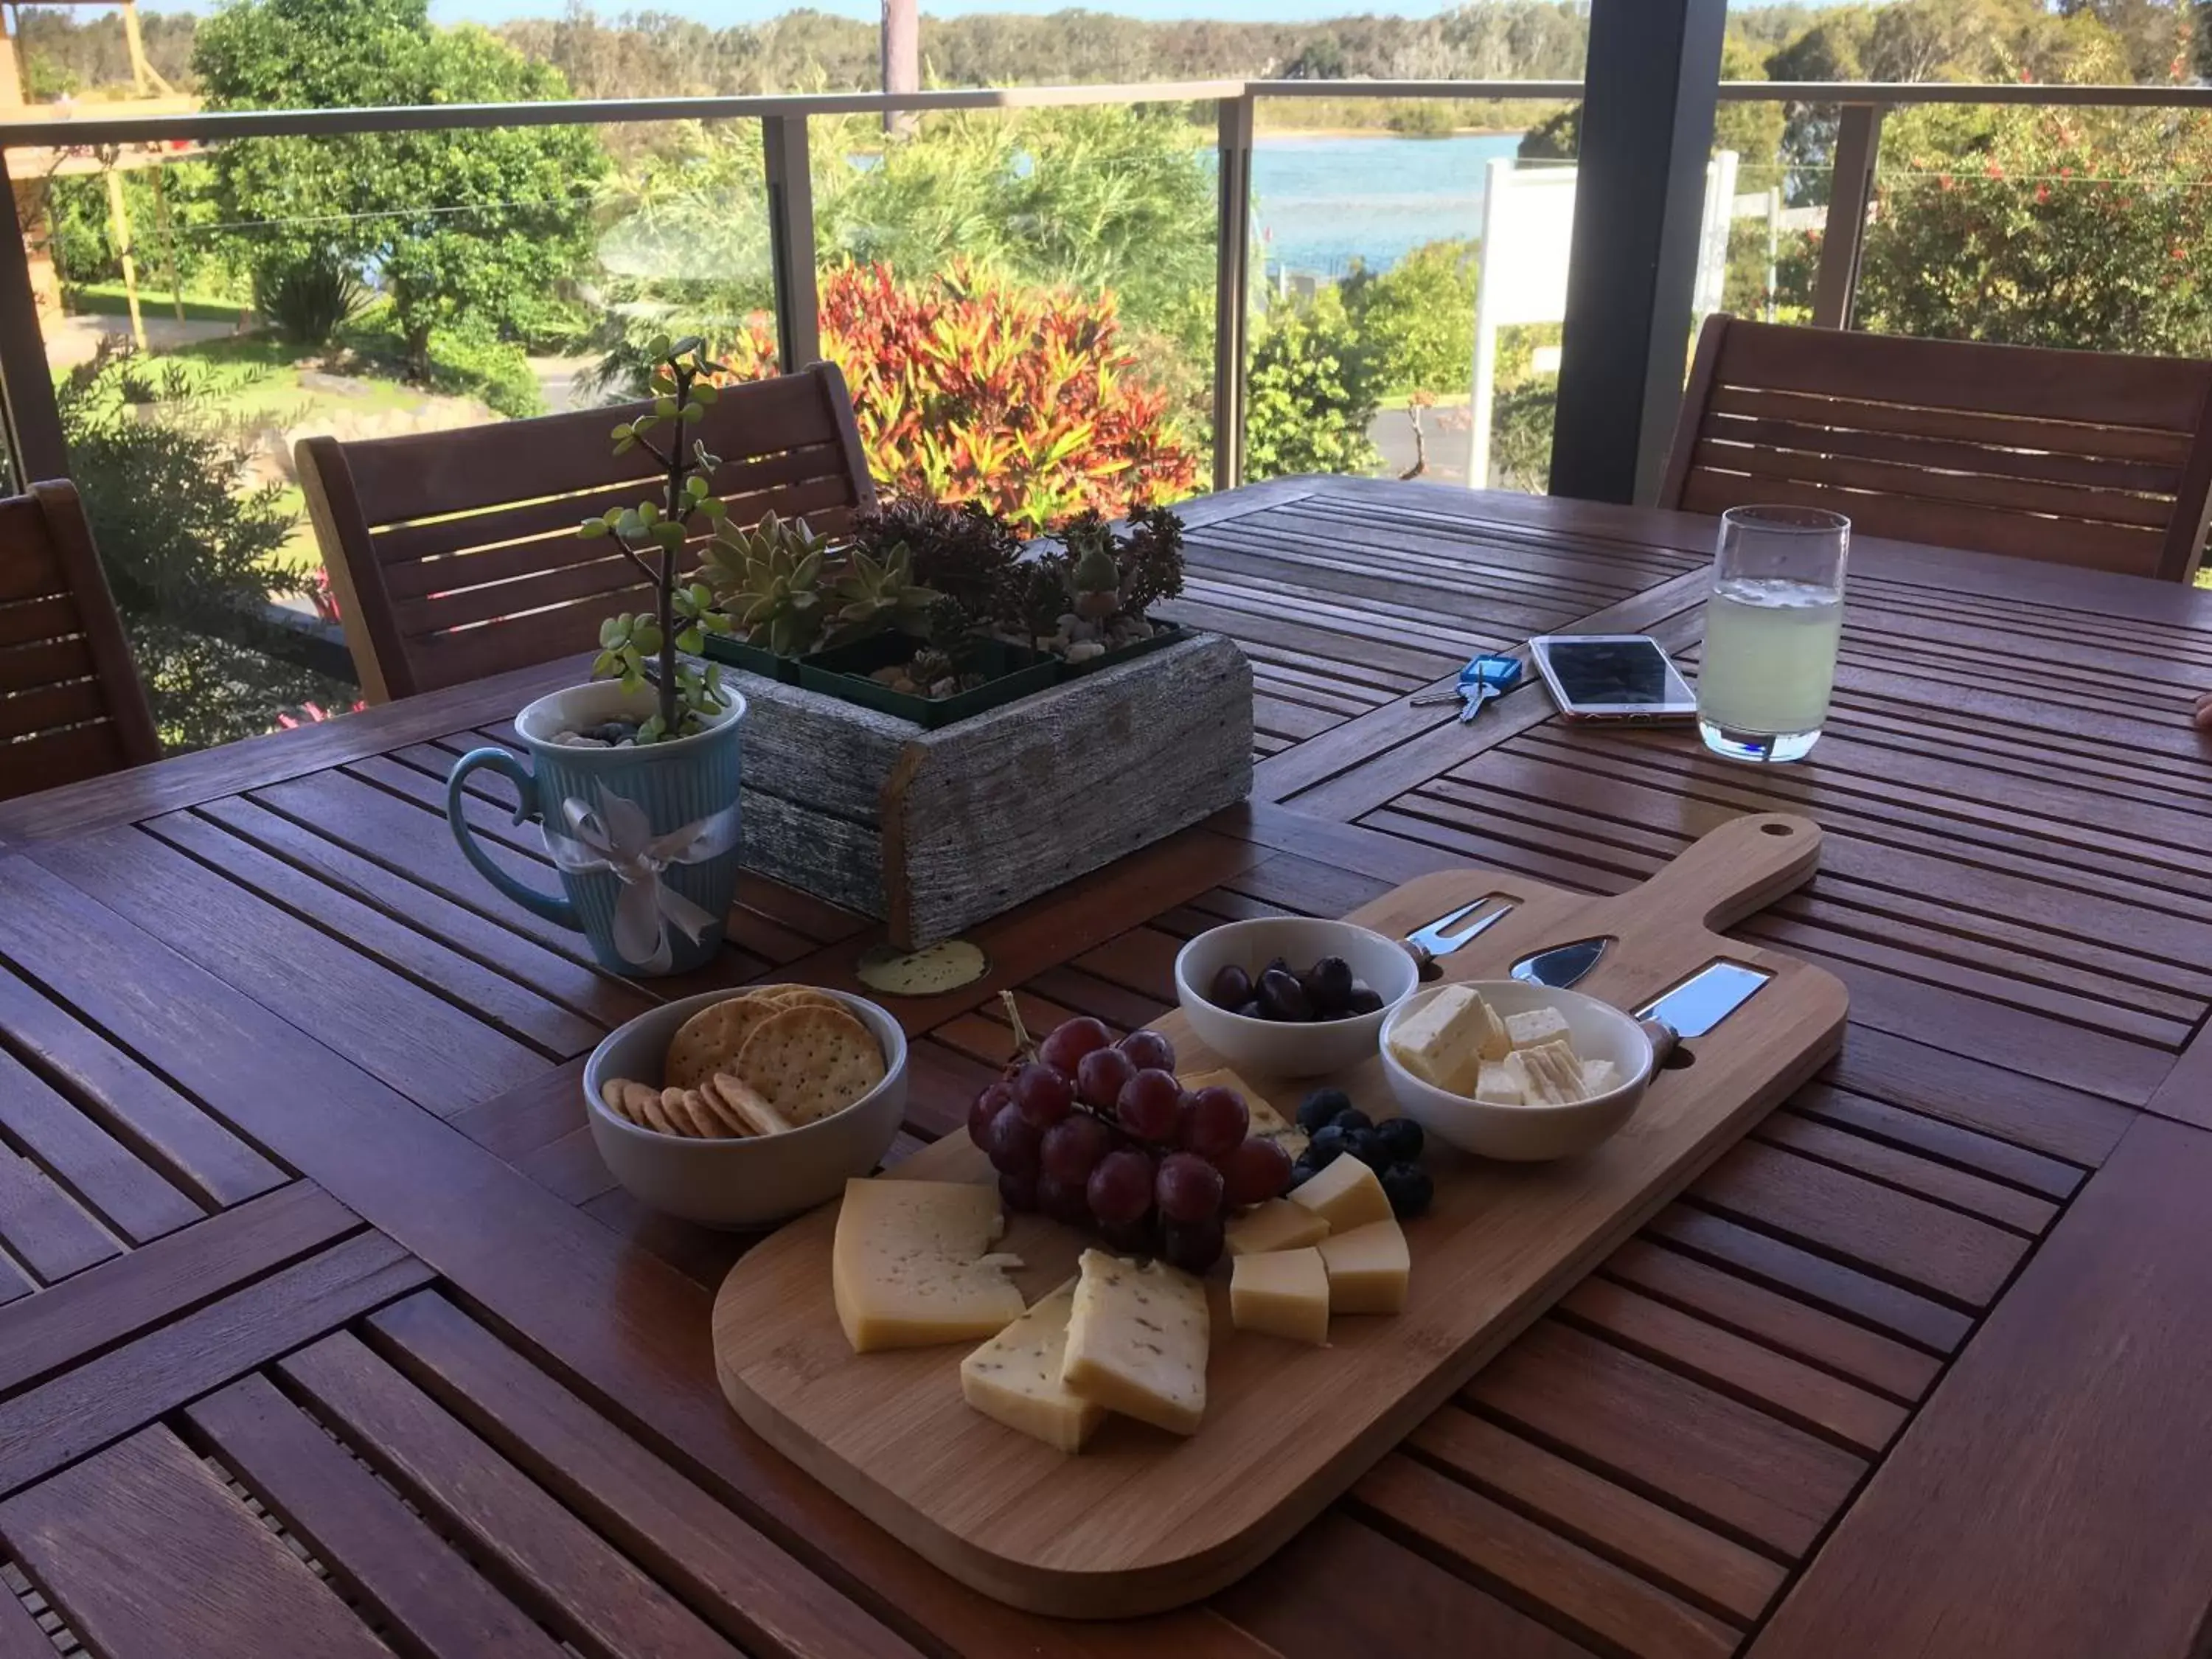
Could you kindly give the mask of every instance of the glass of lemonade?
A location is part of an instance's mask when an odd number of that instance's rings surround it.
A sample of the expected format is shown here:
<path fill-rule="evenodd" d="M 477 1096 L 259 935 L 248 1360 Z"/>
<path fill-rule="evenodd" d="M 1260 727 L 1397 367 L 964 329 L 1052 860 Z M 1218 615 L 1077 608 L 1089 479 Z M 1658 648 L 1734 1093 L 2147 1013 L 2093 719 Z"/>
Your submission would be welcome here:
<path fill-rule="evenodd" d="M 1801 760 L 1814 746 L 1827 714 L 1838 654 L 1850 522 L 1842 515 L 1817 509 L 1781 506 L 1753 506 L 1730 509 L 1723 516 L 1698 682 L 1698 710 L 1701 735 L 1710 750 L 1729 758 L 1763 763 Z"/>

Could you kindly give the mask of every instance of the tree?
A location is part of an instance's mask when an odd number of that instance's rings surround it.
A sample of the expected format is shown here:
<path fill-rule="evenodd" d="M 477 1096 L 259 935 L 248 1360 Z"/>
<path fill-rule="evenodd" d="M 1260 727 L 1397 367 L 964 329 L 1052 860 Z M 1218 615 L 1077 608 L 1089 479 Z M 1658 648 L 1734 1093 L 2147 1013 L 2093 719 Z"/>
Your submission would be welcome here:
<path fill-rule="evenodd" d="M 1437 240 L 1415 248 L 1386 271 L 1376 273 L 1358 266 L 1340 286 L 1344 308 L 1361 338 L 1387 394 L 1465 392 L 1471 374 L 1479 261 L 1474 243 Z"/>
<path fill-rule="evenodd" d="M 249 223 L 245 258 L 264 284 L 293 266 L 337 258 L 368 271 L 389 297 L 409 372 L 429 378 L 433 330 L 470 326 L 520 335 L 553 289 L 585 263 L 590 190 L 606 168 L 605 155 L 589 126 L 250 139 L 215 151 L 217 196 L 228 217 Z M 435 28 L 428 22 L 427 0 L 240 0 L 200 26 L 193 62 L 211 109 L 519 101 L 568 96 L 558 72 L 529 62 L 480 27 Z"/>
<path fill-rule="evenodd" d="M 2212 208 L 2201 183 L 2212 171 L 2212 117 L 2198 112 L 2134 112 L 2047 108 L 2002 110 L 1966 145 L 1953 128 L 1900 119 L 1893 151 L 1901 164 L 1886 173 L 1863 250 L 1856 314 L 1868 329 L 1918 336 L 2195 357 L 2212 354 Z"/>

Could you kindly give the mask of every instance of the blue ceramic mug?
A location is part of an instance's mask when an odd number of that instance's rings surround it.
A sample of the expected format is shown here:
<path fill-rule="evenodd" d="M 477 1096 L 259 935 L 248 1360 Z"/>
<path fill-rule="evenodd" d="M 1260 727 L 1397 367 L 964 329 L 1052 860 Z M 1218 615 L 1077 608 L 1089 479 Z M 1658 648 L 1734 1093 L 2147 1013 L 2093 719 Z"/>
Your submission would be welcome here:
<path fill-rule="evenodd" d="M 532 758 L 528 767 L 505 748 L 474 750 L 457 762 L 448 781 L 446 811 L 453 834 L 469 862 L 501 894 L 536 915 L 585 933 L 601 964 L 621 975 L 643 976 L 685 972 L 709 961 L 720 949 L 740 864 L 740 723 L 746 711 L 744 698 L 730 692 L 730 706 L 690 738 L 641 747 L 599 747 L 556 742 L 557 733 L 590 731 L 611 720 L 645 718 L 656 706 L 650 690 L 626 693 L 617 682 L 598 682 L 552 694 L 524 708 L 515 723 Z M 483 767 L 506 776 L 519 792 L 514 822 L 538 821 L 564 891 L 559 897 L 519 881 L 478 843 L 464 813 L 468 776 Z"/>

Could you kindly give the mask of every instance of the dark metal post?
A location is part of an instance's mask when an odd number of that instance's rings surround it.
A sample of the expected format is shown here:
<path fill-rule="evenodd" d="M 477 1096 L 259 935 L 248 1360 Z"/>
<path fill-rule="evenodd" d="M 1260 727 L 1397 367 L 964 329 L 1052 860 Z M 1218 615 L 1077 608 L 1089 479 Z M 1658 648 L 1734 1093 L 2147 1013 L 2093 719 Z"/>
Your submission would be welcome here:
<path fill-rule="evenodd" d="M 764 117 L 763 144 L 779 357 L 785 373 L 793 372 L 821 358 L 807 118 L 802 114 Z"/>
<path fill-rule="evenodd" d="M 1252 160 L 1255 123 L 1255 98 L 1249 94 L 1219 100 L 1218 118 L 1218 176 L 1217 305 L 1215 352 L 1213 487 L 1224 491 L 1242 483 L 1244 467 L 1244 392 L 1247 367 Z"/>
<path fill-rule="evenodd" d="M 0 407 L 4 407 L 7 441 L 15 471 L 14 488 L 20 491 L 31 482 L 67 477 L 68 458 L 32 284 L 27 246 L 15 205 L 15 190 L 6 166 L 6 150 L 0 148 L 0 196 L 7 204 L 5 220 L 0 222 Z"/>
<path fill-rule="evenodd" d="M 1883 111 L 1881 106 L 1854 104 L 1843 106 L 1834 155 L 1830 204 L 1817 276 L 1813 321 L 1815 326 L 1842 330 L 1850 325 L 1867 222 L 1878 160 Z"/>
<path fill-rule="evenodd" d="M 1686 373 L 1708 159 L 1712 141 L 1726 0 L 1592 0 L 1572 246 L 1550 484 L 1553 495 L 1626 502 L 1655 498 Z"/>

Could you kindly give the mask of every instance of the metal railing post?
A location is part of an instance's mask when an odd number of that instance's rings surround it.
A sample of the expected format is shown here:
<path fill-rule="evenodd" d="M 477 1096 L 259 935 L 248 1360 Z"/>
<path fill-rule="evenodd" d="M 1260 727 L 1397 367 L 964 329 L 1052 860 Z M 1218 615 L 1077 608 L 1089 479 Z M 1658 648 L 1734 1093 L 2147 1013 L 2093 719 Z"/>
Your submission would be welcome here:
<path fill-rule="evenodd" d="M 763 147 L 779 356 L 783 371 L 792 373 L 821 358 L 807 117 L 801 113 L 763 117 Z"/>
<path fill-rule="evenodd" d="M 1234 488 L 1243 482 L 1244 471 L 1244 393 L 1246 383 L 1251 220 L 1251 178 L 1255 99 L 1249 94 L 1219 100 L 1218 118 L 1218 179 L 1217 299 L 1213 404 L 1214 422 L 1213 488 L 1218 491 Z"/>
<path fill-rule="evenodd" d="M 0 409 L 4 409 L 7 442 L 15 472 L 14 488 L 20 491 L 33 481 L 64 478 L 68 474 L 67 452 L 33 288 L 27 247 L 4 148 L 0 148 L 0 196 L 5 196 L 9 234 L 0 235 Z"/>
<path fill-rule="evenodd" d="M 1843 106 L 1834 155 L 1831 200 L 1816 281 L 1813 322 L 1815 327 L 1848 329 L 1852 319 L 1868 212 L 1872 197 L 1884 109 L 1879 105 L 1859 103 Z"/>

